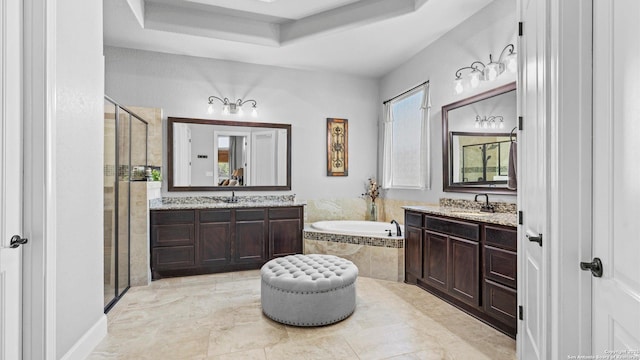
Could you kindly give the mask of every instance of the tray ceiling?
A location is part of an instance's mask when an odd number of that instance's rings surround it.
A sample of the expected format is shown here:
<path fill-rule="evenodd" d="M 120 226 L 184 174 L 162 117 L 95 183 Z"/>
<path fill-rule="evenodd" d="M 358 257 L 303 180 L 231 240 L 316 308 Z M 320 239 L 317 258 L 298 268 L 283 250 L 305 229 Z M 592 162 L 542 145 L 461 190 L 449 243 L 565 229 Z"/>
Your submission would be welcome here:
<path fill-rule="evenodd" d="M 494 0 L 109 0 L 104 2 L 104 27 L 105 45 L 286 67 L 338 72 L 371 77 L 378 77 L 392 70 L 448 31 Z"/>

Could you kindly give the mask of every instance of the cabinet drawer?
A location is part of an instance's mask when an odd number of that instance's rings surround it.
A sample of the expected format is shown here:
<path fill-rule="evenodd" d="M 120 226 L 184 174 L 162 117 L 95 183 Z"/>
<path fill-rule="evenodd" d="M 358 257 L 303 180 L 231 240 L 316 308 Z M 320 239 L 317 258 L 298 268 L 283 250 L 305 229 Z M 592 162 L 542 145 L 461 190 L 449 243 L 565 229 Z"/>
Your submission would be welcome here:
<path fill-rule="evenodd" d="M 516 317 L 517 309 L 517 294 L 515 290 L 509 288 L 493 282 L 489 280 L 485 280 L 484 293 L 484 311 L 491 316 L 504 323 L 514 328 L 516 327 L 517 323 Z"/>
<path fill-rule="evenodd" d="M 215 222 L 231 222 L 231 210 L 200 210 L 200 215 L 199 219 L 200 223 Z"/>
<path fill-rule="evenodd" d="M 485 278 L 490 279 L 512 288 L 517 288 L 517 253 L 487 246 L 484 247 L 484 262 Z"/>
<path fill-rule="evenodd" d="M 296 207 L 294 208 L 269 208 L 269 219 L 297 219 L 301 218 L 301 208 Z"/>
<path fill-rule="evenodd" d="M 486 225 L 485 228 L 485 244 L 513 251 L 517 251 L 517 230 L 514 228 L 505 228 Z"/>
<path fill-rule="evenodd" d="M 434 231 L 474 241 L 479 241 L 480 235 L 480 225 L 471 223 L 451 220 L 447 220 L 429 216 L 425 216 L 425 225 L 428 230 Z"/>
<path fill-rule="evenodd" d="M 236 221 L 243 221 L 260 220 L 264 220 L 265 218 L 265 213 L 266 209 L 237 209 L 236 212 Z"/>
<path fill-rule="evenodd" d="M 152 263 L 154 270 L 181 268 L 195 265 L 194 246 L 177 246 L 175 247 L 154 248 L 152 251 Z"/>
<path fill-rule="evenodd" d="M 405 212 L 405 226 L 410 226 L 419 228 L 423 227 L 423 223 L 422 221 L 423 217 L 422 214 L 418 213 L 408 212 L 409 211 Z"/>
<path fill-rule="evenodd" d="M 178 211 L 174 210 L 156 210 L 152 211 L 151 210 L 150 219 L 152 225 L 182 224 L 194 223 L 195 219 L 195 215 L 193 210 L 182 210 Z"/>
<path fill-rule="evenodd" d="M 194 224 L 180 224 L 178 225 L 153 225 L 151 228 L 152 232 L 151 237 L 151 247 L 163 246 L 194 245 Z"/>

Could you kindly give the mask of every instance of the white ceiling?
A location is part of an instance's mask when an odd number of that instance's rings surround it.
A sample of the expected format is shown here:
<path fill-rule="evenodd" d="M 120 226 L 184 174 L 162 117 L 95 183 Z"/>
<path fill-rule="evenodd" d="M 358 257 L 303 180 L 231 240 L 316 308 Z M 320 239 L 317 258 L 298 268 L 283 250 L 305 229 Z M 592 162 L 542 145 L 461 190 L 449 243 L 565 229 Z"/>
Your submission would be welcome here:
<path fill-rule="evenodd" d="M 493 0 L 269 0 L 166 0 L 104 0 L 104 37 L 105 45 L 252 63 L 304 69 L 321 70 L 373 77 L 385 75 Z"/>

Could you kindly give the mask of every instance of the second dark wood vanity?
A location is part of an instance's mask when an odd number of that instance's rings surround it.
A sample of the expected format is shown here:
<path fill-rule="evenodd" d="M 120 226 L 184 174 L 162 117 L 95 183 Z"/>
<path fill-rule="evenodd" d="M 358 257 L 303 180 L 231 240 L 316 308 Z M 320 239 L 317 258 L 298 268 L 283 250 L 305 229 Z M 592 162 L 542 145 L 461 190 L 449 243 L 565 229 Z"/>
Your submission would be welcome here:
<path fill-rule="evenodd" d="M 267 261 L 273 258 L 302 252 L 303 206 L 290 206 L 286 207 L 241 207 L 213 209 L 172 209 L 150 210 L 151 239 L 151 273 L 154 280 L 166 277 L 180 276 L 253 269 L 258 269 Z"/>
<path fill-rule="evenodd" d="M 515 338 L 517 321 L 517 275 L 517 232 L 515 227 L 485 222 L 478 220 L 461 219 L 457 217 L 418 211 L 405 210 L 405 282 L 417 285 L 510 336 Z"/>

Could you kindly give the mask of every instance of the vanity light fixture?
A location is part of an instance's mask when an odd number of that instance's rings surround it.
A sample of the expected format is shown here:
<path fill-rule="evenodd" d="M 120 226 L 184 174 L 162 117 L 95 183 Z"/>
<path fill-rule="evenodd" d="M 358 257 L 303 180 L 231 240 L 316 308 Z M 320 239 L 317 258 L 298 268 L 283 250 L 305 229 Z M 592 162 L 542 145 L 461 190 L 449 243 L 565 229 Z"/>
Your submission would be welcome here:
<path fill-rule="evenodd" d="M 252 103 L 252 111 L 251 113 L 252 117 L 257 117 L 257 102 L 251 99 L 247 100 L 238 99 L 234 102 L 232 102 L 227 98 L 222 98 L 215 96 L 210 96 L 208 99 L 209 106 L 207 111 L 211 115 L 214 111 L 214 100 L 218 100 L 223 104 L 222 109 L 222 114 L 226 115 L 233 114 L 244 115 L 243 105 L 247 103 Z"/>
<path fill-rule="evenodd" d="M 497 62 L 494 62 L 491 53 L 489 56 L 490 61 L 486 65 L 480 61 L 475 61 L 469 66 L 463 67 L 457 70 L 455 74 L 454 85 L 454 90 L 456 94 L 460 94 L 464 91 L 465 87 L 476 88 L 479 86 L 481 80 L 486 81 L 493 81 L 505 71 L 505 69 L 512 73 L 517 72 L 517 60 L 514 44 L 508 44 L 501 52 Z M 466 84 L 463 75 L 464 70 L 470 70 Z"/>
<path fill-rule="evenodd" d="M 482 118 L 478 115 L 477 115 L 475 120 L 474 127 L 477 129 L 481 128 L 486 129 L 490 128 L 495 129 L 496 127 L 500 129 L 504 129 L 504 121 L 503 116 L 490 116 Z M 499 120 L 498 124 L 495 120 Z"/>

